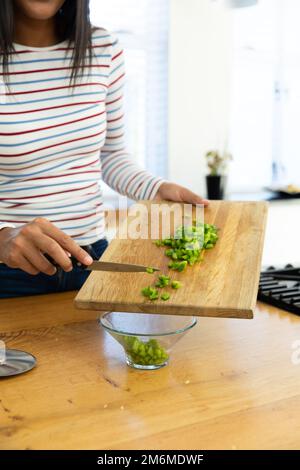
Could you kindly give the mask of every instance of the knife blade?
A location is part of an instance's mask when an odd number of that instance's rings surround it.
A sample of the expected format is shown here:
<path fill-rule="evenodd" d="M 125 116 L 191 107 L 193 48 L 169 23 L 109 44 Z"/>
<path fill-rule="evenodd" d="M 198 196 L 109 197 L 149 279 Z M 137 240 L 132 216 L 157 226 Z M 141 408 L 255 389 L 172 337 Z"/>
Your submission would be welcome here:
<path fill-rule="evenodd" d="M 70 261 L 72 262 L 73 268 L 77 268 L 88 271 L 100 271 L 123 272 L 147 272 L 150 266 L 146 266 L 126 263 L 111 262 L 99 261 L 95 260 L 92 264 L 88 266 L 84 265 L 78 261 L 75 257 L 71 256 Z M 60 266 L 48 255 L 46 253 L 44 256 L 59 270 L 61 270 Z M 161 270 L 158 268 L 150 267 L 152 268 L 154 273 Z"/>
<path fill-rule="evenodd" d="M 140 265 L 121 263 L 110 262 L 98 261 L 94 261 L 91 265 L 87 266 L 82 266 L 85 270 L 92 271 L 102 271 L 123 272 L 147 272 L 148 267 Z M 152 268 L 154 272 L 155 271 L 159 271 L 159 269 L 157 268 Z"/>

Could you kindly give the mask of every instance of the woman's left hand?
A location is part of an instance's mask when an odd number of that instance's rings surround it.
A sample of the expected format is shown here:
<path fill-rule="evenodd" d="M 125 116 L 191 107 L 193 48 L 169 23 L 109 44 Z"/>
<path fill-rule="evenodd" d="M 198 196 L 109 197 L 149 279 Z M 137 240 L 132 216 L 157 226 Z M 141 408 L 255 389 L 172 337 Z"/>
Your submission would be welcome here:
<path fill-rule="evenodd" d="M 176 202 L 180 202 L 194 204 L 201 204 L 206 206 L 210 203 L 208 200 L 201 197 L 195 193 L 184 187 L 174 183 L 168 182 L 164 182 L 160 187 L 154 200 L 158 201 L 165 200 Z"/>

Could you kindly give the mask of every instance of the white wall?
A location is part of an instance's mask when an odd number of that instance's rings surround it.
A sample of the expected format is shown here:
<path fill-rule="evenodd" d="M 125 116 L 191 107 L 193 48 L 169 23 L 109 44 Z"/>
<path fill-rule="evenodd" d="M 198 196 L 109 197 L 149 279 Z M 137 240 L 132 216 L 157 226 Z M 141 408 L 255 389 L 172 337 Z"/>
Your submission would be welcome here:
<path fill-rule="evenodd" d="M 210 0 L 170 0 L 171 4 L 170 31 L 170 86 L 169 169 L 169 179 L 188 186 L 195 191 L 204 194 L 204 177 L 206 169 L 203 155 L 205 151 L 224 143 L 228 130 L 231 74 L 232 44 L 231 12 L 219 2 L 214 2 Z"/>

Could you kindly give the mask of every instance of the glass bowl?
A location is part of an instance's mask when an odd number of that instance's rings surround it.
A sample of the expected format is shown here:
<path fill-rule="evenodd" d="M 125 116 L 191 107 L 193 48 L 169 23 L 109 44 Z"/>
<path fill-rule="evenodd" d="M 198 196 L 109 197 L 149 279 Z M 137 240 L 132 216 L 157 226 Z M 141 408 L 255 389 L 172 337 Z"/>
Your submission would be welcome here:
<path fill-rule="evenodd" d="M 174 345 L 192 328 L 198 323 L 195 317 L 138 313 L 114 312 L 107 312 L 101 317 L 99 321 L 102 327 L 116 340 L 122 345 L 125 351 L 127 365 L 136 369 L 151 370 L 158 369 L 167 365 L 169 361 L 171 351 Z"/>

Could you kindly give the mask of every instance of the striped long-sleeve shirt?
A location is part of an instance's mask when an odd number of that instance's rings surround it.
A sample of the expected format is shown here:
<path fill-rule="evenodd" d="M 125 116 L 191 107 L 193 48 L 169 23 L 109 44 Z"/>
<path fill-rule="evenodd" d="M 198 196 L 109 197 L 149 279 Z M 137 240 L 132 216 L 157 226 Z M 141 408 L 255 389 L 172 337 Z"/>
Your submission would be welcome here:
<path fill-rule="evenodd" d="M 15 50 L 9 62 L 9 78 L 4 76 L 4 72 L 0 67 L 0 222 L 9 222 L 18 226 L 28 223 L 38 216 L 47 218 L 83 246 L 92 243 L 104 237 L 104 223 L 101 179 L 118 192 L 136 200 L 153 198 L 163 180 L 153 176 L 133 163 L 124 146 L 124 123 L 123 104 L 124 64 L 123 51 L 118 41 L 105 30 L 96 29 L 92 39 L 93 59 L 74 84 L 70 84 L 71 59 L 72 51 L 67 41 L 52 47 L 36 48 L 15 44 Z M 5 78 L 8 78 L 9 87 L 4 86 Z"/>

